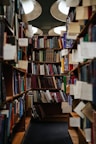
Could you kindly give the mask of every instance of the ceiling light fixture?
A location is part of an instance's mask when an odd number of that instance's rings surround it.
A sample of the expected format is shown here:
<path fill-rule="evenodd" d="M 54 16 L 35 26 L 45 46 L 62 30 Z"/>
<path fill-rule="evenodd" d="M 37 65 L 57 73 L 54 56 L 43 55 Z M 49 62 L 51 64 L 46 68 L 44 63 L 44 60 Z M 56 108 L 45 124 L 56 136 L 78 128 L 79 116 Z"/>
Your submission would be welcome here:
<path fill-rule="evenodd" d="M 35 0 L 21 0 L 22 6 L 24 10 L 24 13 L 22 15 L 22 20 L 23 22 L 27 22 L 35 19 L 41 15 L 42 9 L 40 4 Z"/>
<path fill-rule="evenodd" d="M 33 11 L 34 10 L 34 6 L 35 2 L 34 0 L 22 0 L 22 4 L 24 11 L 25 14 L 27 14 Z"/>
<path fill-rule="evenodd" d="M 61 35 L 62 30 L 63 31 L 66 31 L 66 26 L 57 26 L 59 27 L 55 27 L 54 30 L 55 33 Z"/>
<path fill-rule="evenodd" d="M 62 13 L 66 15 L 68 15 L 69 9 L 70 8 L 66 6 L 66 1 L 64 0 L 58 0 L 58 10 Z"/>
<path fill-rule="evenodd" d="M 63 22 L 66 22 L 66 20 L 68 13 L 69 7 L 66 6 L 66 1 L 64 0 L 56 0 L 58 1 L 54 2 L 50 9 L 50 12 L 51 14 L 54 18 Z M 65 12 L 64 13 L 64 11 L 65 11 Z"/>
<path fill-rule="evenodd" d="M 26 30 L 26 36 L 30 38 L 32 38 L 34 34 L 42 35 L 43 33 L 40 29 L 31 25 L 28 25 L 27 29 Z"/>
<path fill-rule="evenodd" d="M 32 26 L 33 34 L 37 33 L 38 29 L 37 27 Z"/>

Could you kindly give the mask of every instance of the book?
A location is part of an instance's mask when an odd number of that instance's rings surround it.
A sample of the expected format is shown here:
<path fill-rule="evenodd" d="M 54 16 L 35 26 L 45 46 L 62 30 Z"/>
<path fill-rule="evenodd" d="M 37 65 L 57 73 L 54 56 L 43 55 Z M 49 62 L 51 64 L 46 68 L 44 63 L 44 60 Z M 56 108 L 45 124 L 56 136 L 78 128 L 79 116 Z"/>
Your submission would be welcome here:
<path fill-rule="evenodd" d="M 1 19 L 0 22 L 0 41 L 1 39 L 0 46 L 0 56 L 2 59 L 3 55 L 3 49 L 4 39 L 4 35 L 5 25 L 3 21 Z"/>
<path fill-rule="evenodd" d="M 44 64 L 40 64 L 40 75 L 45 75 L 45 69 Z"/>
<path fill-rule="evenodd" d="M 18 43 L 20 47 L 28 47 L 28 38 L 19 38 Z"/>
<path fill-rule="evenodd" d="M 33 106 L 33 92 L 31 91 L 30 90 L 27 94 L 27 108 L 32 108 Z"/>
<path fill-rule="evenodd" d="M 31 78 L 31 83 L 32 89 L 34 89 L 39 88 L 38 79 L 36 75 L 32 75 Z"/>
<path fill-rule="evenodd" d="M 52 64 L 48 64 L 49 74 L 52 75 L 54 74 L 53 67 L 53 65 Z"/>
<path fill-rule="evenodd" d="M 91 128 L 88 128 L 84 129 L 84 130 L 86 141 L 87 142 L 91 142 L 91 137 L 92 131 L 91 133 Z"/>
<path fill-rule="evenodd" d="M 46 96 L 45 92 L 41 90 L 40 89 L 40 94 L 42 103 L 47 103 L 48 102 Z"/>
<path fill-rule="evenodd" d="M 88 84 L 87 82 L 80 81 L 76 81 L 76 84 L 74 88 L 74 95 L 77 100 L 78 98 L 82 100 L 86 100 L 93 101 L 93 88 L 92 84 Z M 79 90 L 79 94 L 78 92 Z"/>
<path fill-rule="evenodd" d="M 84 114 L 83 114 L 82 110 L 85 106 L 85 103 L 82 101 L 80 101 L 78 105 L 74 108 L 74 112 L 75 112 L 82 118 L 84 118 Z"/>
<path fill-rule="evenodd" d="M 37 91 L 35 90 L 33 90 L 33 102 L 38 102 L 37 97 Z"/>
<path fill-rule="evenodd" d="M 80 124 L 80 117 L 70 117 L 69 122 L 70 127 L 81 127 Z"/>
<path fill-rule="evenodd" d="M 49 48 L 50 49 L 46 49 L 46 62 L 54 62 L 54 50 Z"/>
<path fill-rule="evenodd" d="M 49 90 L 46 90 L 45 96 L 49 104 L 52 100 L 52 98 Z"/>
<path fill-rule="evenodd" d="M 91 31 L 92 42 L 96 42 L 96 25 L 94 25 L 91 27 L 92 33 Z"/>
<path fill-rule="evenodd" d="M 80 32 L 80 26 L 78 22 L 71 22 L 70 24 L 69 22 L 68 29 L 68 34 L 79 34 Z"/>
<path fill-rule="evenodd" d="M 3 49 L 3 59 L 6 60 L 16 60 L 17 58 L 17 52 L 16 45 L 6 44 Z"/>
<path fill-rule="evenodd" d="M 42 62 L 44 61 L 43 57 L 44 57 L 43 51 L 41 49 L 39 52 L 39 61 Z"/>
<path fill-rule="evenodd" d="M 92 1 L 90 0 L 83 0 L 82 3 L 83 6 L 91 6 L 92 5 Z"/>
<path fill-rule="evenodd" d="M 96 144 L 96 111 L 94 111 L 93 114 L 93 130 L 92 128 L 93 132 L 93 136 L 92 134 L 93 141 L 92 139 L 93 143 L 94 144 Z"/>
<path fill-rule="evenodd" d="M 61 102 L 61 105 L 62 113 L 68 113 L 72 112 L 72 106 L 68 104 L 70 103 L 67 102 Z"/>
<path fill-rule="evenodd" d="M 6 144 L 7 140 L 4 139 L 6 138 L 7 139 L 6 133 L 7 131 L 6 132 L 7 127 L 6 122 L 6 115 L 4 114 L 0 114 L 0 143 L 2 144 Z"/>
<path fill-rule="evenodd" d="M 81 108 L 83 109 L 81 110 L 84 115 L 92 122 L 93 122 L 93 112 L 95 112 L 95 110 L 90 102 L 86 102 L 88 103 L 84 106 L 86 107 Z"/>
<path fill-rule="evenodd" d="M 1 97 L 3 103 L 4 101 L 5 103 L 7 94 L 6 89 L 5 80 L 3 72 L 1 74 Z"/>
<path fill-rule="evenodd" d="M 56 97 L 56 102 L 59 103 L 63 101 L 60 91 L 55 92 L 56 94 L 55 99 Z"/>
<path fill-rule="evenodd" d="M 76 8 L 76 20 L 87 20 L 89 18 L 88 15 L 88 7 L 78 6 Z"/>
<path fill-rule="evenodd" d="M 61 57 L 61 73 L 64 73 L 65 69 L 64 64 L 64 57 Z"/>
<path fill-rule="evenodd" d="M 66 5 L 69 7 L 75 7 L 79 5 L 80 1 L 81 0 L 73 0 L 69 1 L 71 0 L 66 0 Z"/>
<path fill-rule="evenodd" d="M 28 61 L 26 60 L 19 60 L 18 63 L 18 68 L 22 69 L 27 71 L 28 67 Z"/>
<path fill-rule="evenodd" d="M 83 66 L 80 68 L 80 80 L 86 82 L 88 82 L 88 76 L 89 78 L 88 71 L 89 63 L 87 66 L 87 64 Z"/>
<path fill-rule="evenodd" d="M 80 43 L 81 49 L 81 54 L 84 60 L 85 59 L 93 59 L 96 55 L 95 49 L 96 43 L 94 42 L 82 42 Z M 91 47 L 91 52 L 90 50 Z"/>

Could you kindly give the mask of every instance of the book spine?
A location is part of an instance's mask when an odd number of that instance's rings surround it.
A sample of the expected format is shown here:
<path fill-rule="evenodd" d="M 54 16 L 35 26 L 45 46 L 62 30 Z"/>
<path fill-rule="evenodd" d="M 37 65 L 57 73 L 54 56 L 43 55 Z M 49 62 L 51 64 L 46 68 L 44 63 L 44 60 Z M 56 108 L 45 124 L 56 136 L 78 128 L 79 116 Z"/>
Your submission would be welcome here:
<path fill-rule="evenodd" d="M 4 35 L 5 25 L 1 19 L 0 21 L 0 57 L 3 57 L 3 49 L 4 39 Z"/>

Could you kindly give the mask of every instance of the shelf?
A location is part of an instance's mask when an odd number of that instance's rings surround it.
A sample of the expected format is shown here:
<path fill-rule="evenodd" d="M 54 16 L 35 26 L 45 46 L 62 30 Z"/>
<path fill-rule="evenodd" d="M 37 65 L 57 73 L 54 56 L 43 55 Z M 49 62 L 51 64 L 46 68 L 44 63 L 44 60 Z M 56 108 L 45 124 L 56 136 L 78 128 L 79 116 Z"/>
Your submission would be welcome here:
<path fill-rule="evenodd" d="M 46 61 L 41 62 L 39 61 L 33 61 L 33 63 L 40 64 L 61 64 L 61 62 L 56 62 L 48 61 L 50 62 Z"/>
<path fill-rule="evenodd" d="M 11 27 L 6 18 L 3 16 L 1 17 L 0 15 L 0 21 L 3 21 L 5 25 L 5 30 L 8 34 L 9 35 L 14 35 L 14 31 Z"/>
<path fill-rule="evenodd" d="M 20 132 L 16 133 L 16 134 L 12 142 L 12 144 L 18 144 L 16 143 L 21 144 L 22 142 L 22 140 L 25 134 L 25 132 Z"/>
<path fill-rule="evenodd" d="M 76 66 L 69 72 L 70 74 L 75 71 L 78 70 L 78 65 Z"/>
<path fill-rule="evenodd" d="M 78 133 L 80 142 L 84 144 L 93 144 L 89 142 L 86 142 L 84 131 L 80 128 L 78 128 Z"/>
<path fill-rule="evenodd" d="M 81 36 L 82 38 L 87 32 L 89 25 L 95 21 L 96 22 L 95 16 L 96 18 L 96 13 L 95 11 L 89 19 L 88 22 L 85 26 L 77 37 L 77 38 L 73 45 L 72 49 L 77 49 L 77 45 Z"/>
<path fill-rule="evenodd" d="M 68 129 L 69 134 L 72 140 L 73 144 L 79 144 L 79 140 L 77 132 L 77 130 L 73 129 Z"/>
<path fill-rule="evenodd" d="M 32 90 L 45 90 L 43 91 L 47 90 L 52 91 L 57 91 L 62 89 L 59 88 L 32 88 Z"/>
<path fill-rule="evenodd" d="M 92 12 L 92 16 L 89 18 L 88 22 L 82 30 L 80 34 L 79 33 L 78 38 L 82 37 L 83 36 L 87 33 L 88 28 L 90 24 L 95 22 L 96 24 L 96 12 L 94 12 L 93 14 Z"/>

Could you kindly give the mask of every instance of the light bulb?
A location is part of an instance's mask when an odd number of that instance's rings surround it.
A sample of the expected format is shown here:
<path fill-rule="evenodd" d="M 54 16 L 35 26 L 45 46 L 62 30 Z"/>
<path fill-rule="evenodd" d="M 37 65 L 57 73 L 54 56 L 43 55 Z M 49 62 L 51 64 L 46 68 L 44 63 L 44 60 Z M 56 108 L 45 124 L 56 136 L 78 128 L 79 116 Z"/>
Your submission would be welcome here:
<path fill-rule="evenodd" d="M 68 15 L 69 9 L 70 8 L 66 6 L 66 2 L 63 0 L 59 0 L 58 3 L 58 8 L 60 12 L 66 15 Z"/>

